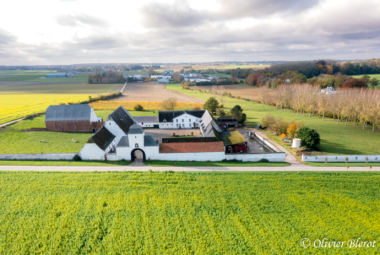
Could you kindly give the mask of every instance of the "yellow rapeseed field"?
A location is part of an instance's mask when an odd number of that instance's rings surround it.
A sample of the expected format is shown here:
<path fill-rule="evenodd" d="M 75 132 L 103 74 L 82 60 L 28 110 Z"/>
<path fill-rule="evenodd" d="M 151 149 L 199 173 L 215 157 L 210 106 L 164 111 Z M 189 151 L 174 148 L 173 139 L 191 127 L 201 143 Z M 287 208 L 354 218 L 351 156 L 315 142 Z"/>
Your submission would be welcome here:
<path fill-rule="evenodd" d="M 0 254 L 193 254 L 380 254 L 379 196 L 380 174 L 376 172 L 273 172 L 198 172 L 100 172 L 10 172 L 0 171 Z M 343 247 L 336 248 L 329 246 L 334 242 L 345 242 Z M 376 242 L 375 246 L 363 247 L 364 242 Z"/>
<path fill-rule="evenodd" d="M 8 122 L 32 114 L 46 111 L 46 110 L 49 105 L 57 105 L 61 103 L 66 103 L 70 102 L 77 103 L 83 101 L 88 100 L 88 95 L 57 94 L 16 94 L 14 95 L 0 95 L 0 124 Z"/>
<path fill-rule="evenodd" d="M 158 102 L 138 101 L 98 101 L 90 104 L 94 109 L 95 110 L 112 110 L 116 109 L 121 105 L 128 110 L 133 110 L 135 106 L 139 104 L 143 106 L 144 110 L 160 110 L 162 102 Z M 178 102 L 176 108 L 178 110 L 193 109 L 197 107 L 202 107 L 203 103 L 192 103 Z"/>

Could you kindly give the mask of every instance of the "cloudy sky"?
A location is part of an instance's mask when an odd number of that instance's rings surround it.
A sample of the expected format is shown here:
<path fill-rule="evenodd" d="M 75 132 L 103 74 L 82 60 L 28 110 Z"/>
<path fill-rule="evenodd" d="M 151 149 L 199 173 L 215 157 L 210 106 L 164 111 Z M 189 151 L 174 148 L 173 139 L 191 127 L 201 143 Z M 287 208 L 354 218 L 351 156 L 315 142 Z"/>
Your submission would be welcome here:
<path fill-rule="evenodd" d="M 65 64 L 94 63 L 172 62 L 251 61 L 276 60 L 349 59 L 366 59 L 380 56 L 380 0 L 215 0 L 110 0 L 104 1 L 88 0 L 13 0 L 2 3 L 2 11 L 0 17 L 0 65 Z"/>

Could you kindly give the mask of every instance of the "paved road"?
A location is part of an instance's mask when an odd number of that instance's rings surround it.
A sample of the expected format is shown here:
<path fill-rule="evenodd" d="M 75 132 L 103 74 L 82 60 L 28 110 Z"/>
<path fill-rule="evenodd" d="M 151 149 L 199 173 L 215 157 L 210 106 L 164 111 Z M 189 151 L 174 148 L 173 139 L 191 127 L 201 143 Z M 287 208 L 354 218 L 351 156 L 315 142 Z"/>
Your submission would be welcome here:
<path fill-rule="evenodd" d="M 329 171 L 347 171 L 346 167 L 314 167 L 302 165 L 300 166 L 276 167 L 164 167 L 140 166 L 128 166 L 0 166 L 0 171 L 147 171 L 151 170 L 158 171 L 165 171 L 169 170 L 176 171 L 201 171 L 199 172 L 208 171 L 230 171 L 237 172 L 244 171 L 242 172 L 251 171 L 310 171 L 320 172 Z M 348 171 L 368 171 L 366 172 L 380 171 L 380 167 L 372 167 L 372 170 L 368 167 L 350 167 Z"/>

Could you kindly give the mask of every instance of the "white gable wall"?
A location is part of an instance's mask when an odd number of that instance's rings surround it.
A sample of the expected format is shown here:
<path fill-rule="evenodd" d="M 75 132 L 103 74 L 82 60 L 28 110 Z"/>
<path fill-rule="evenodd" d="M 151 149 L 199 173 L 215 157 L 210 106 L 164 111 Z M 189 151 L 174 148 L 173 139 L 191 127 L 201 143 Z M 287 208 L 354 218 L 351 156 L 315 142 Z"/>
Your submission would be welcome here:
<path fill-rule="evenodd" d="M 101 150 L 95 143 L 86 143 L 80 152 L 80 155 L 83 160 L 105 160 L 105 151 Z"/>
<path fill-rule="evenodd" d="M 106 120 L 105 124 L 104 122 L 104 127 L 106 127 L 115 137 L 115 143 L 117 144 L 120 140 L 123 137 L 121 136 L 126 136 L 126 135 L 122 129 L 112 120 Z"/>
<path fill-rule="evenodd" d="M 129 141 L 129 145 L 131 149 L 139 148 L 143 148 L 144 146 L 144 134 L 129 134 L 128 137 Z"/>
<path fill-rule="evenodd" d="M 93 122 L 98 122 L 98 118 L 93 108 L 91 108 L 91 113 L 90 120 L 91 124 Z"/>

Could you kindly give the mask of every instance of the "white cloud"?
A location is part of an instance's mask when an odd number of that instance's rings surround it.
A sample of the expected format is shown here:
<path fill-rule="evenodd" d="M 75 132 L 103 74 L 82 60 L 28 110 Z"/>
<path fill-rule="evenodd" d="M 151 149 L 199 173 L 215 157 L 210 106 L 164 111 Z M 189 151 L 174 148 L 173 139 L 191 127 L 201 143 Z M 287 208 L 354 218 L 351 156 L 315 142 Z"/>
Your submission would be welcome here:
<path fill-rule="evenodd" d="M 71 1 L 53 0 L 14 0 L 7 2 L 0 18 L 0 65 L 41 64 L 69 64 L 91 62 L 173 62 L 232 60 L 242 61 L 269 60 L 297 60 L 331 58 L 347 59 L 380 57 L 378 41 L 380 34 L 380 3 L 376 0 L 369 0 L 364 4 L 359 0 L 346 1 L 342 0 L 331 1 L 271 0 L 214 0 L 210 1 L 192 0 L 163 0 L 121 1 L 113 0 L 104 1 L 84 0 Z"/>

